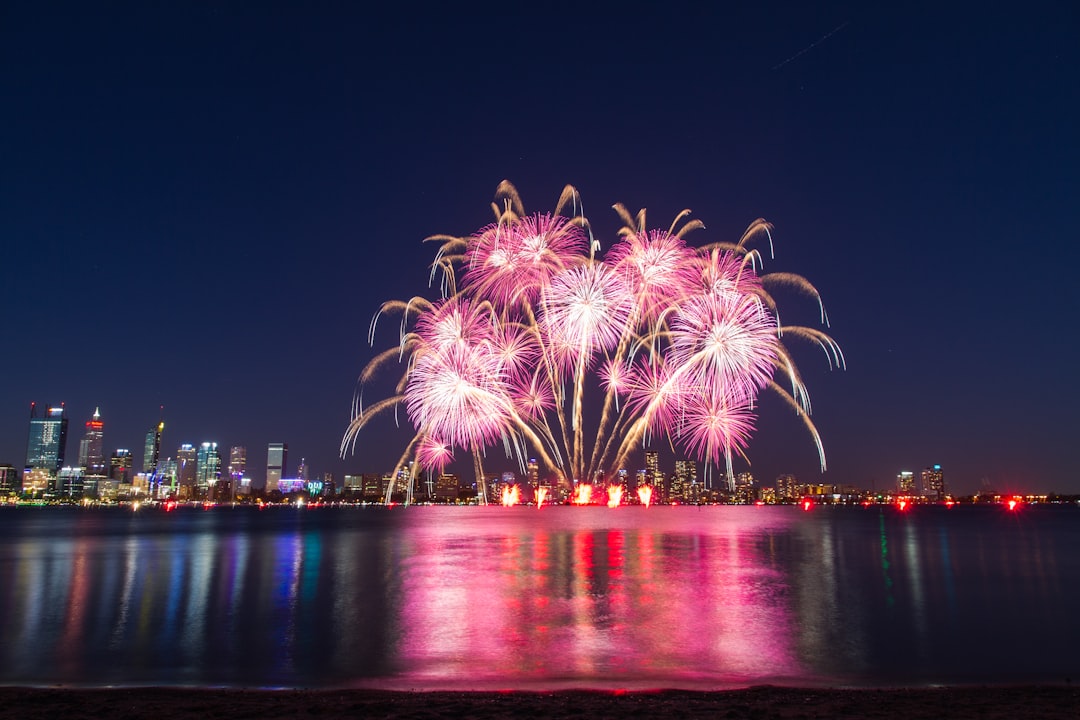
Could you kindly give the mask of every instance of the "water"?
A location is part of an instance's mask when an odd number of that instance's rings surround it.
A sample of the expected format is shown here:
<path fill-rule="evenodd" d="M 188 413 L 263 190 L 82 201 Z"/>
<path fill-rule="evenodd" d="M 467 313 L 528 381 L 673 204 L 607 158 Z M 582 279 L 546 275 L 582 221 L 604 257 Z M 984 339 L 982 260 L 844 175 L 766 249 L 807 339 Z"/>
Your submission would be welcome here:
<path fill-rule="evenodd" d="M 1014 513 L 999 507 L 834 508 L 754 507 L 670 508 L 462 507 L 163 510 L 26 508 L 0 509 L 0 684 L 249 686 L 254 687 L 380 687 L 400 689 L 721 688 L 767 683 L 790 685 L 884 685 L 1045 682 L 1080 679 L 1080 507 L 1028 506 Z"/>

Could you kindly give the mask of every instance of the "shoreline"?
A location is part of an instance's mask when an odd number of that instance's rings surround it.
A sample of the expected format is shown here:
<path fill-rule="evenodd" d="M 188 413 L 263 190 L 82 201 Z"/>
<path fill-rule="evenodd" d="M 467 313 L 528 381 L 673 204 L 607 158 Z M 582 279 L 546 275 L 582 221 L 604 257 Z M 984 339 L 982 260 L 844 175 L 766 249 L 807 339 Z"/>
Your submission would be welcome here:
<path fill-rule="evenodd" d="M 615 717 L 656 718 L 684 717 L 733 718 L 977 718 L 984 720 L 1031 717 L 1053 720 L 1080 717 L 1080 688 L 1068 683 L 1059 685 L 994 685 L 900 688 L 805 688 L 766 686 L 710 691 L 670 690 L 638 691 L 572 690 L 542 691 L 438 691 L 416 692 L 366 689 L 293 689 L 283 690 L 156 687 L 126 688 L 0 687 L 0 719 L 91 718 L 153 718 L 157 720 L 204 720 L 217 717 L 286 718 L 384 717 L 405 720 L 425 718 L 510 718 Z"/>

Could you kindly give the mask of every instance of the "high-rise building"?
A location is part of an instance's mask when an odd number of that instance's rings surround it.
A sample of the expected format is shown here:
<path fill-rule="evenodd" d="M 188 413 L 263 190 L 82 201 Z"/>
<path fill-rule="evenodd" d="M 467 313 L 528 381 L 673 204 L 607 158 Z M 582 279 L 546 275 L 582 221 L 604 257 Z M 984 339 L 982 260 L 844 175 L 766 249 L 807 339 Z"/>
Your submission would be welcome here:
<path fill-rule="evenodd" d="M 209 493 L 210 489 L 218 480 L 220 476 L 220 457 L 218 453 L 216 442 L 203 442 L 197 451 L 195 484 L 196 490 L 200 497 Z"/>
<path fill-rule="evenodd" d="M 777 477 L 775 482 L 776 496 L 779 501 L 793 501 L 797 499 L 798 488 L 796 475 L 788 474 L 784 474 Z"/>
<path fill-rule="evenodd" d="M 47 471 L 54 478 L 64 464 L 67 427 L 68 423 L 63 405 L 57 408 L 48 407 L 43 417 L 37 417 L 36 404 L 32 404 L 26 462 L 25 466 L 28 470 L 39 469 Z"/>
<path fill-rule="evenodd" d="M 921 474 L 922 490 L 925 495 L 932 499 L 944 499 L 946 495 L 945 490 L 945 485 L 942 468 L 940 464 L 936 464 L 923 470 Z"/>
<path fill-rule="evenodd" d="M 234 446 L 230 448 L 230 457 L 228 471 L 230 477 L 234 481 L 234 485 L 239 487 L 239 482 L 244 476 L 246 472 L 246 447 L 242 446 Z"/>
<path fill-rule="evenodd" d="M 0 465 L 0 495 L 6 496 L 17 495 L 22 491 L 22 473 L 13 466 L 9 465 Z"/>
<path fill-rule="evenodd" d="M 744 504 L 748 504 L 754 502 L 757 496 L 753 475 L 749 472 L 740 472 L 735 476 L 734 491 L 734 498 L 737 503 Z"/>
<path fill-rule="evenodd" d="M 659 467 L 659 453 L 655 451 L 645 451 L 645 481 L 653 487 L 654 497 L 654 501 L 660 500 L 667 501 L 668 497 L 664 476 Z"/>
<path fill-rule="evenodd" d="M 697 502 L 701 489 L 697 486 L 696 463 L 690 460 L 680 460 L 675 462 L 675 469 L 672 481 L 671 495 L 673 500 L 677 500 L 681 502 Z"/>
<path fill-rule="evenodd" d="M 103 450 L 103 423 L 101 419 L 99 408 L 95 408 L 92 418 L 85 423 L 84 437 L 80 442 L 78 464 L 85 469 L 87 475 L 104 475 L 107 470 Z"/>
<path fill-rule="evenodd" d="M 191 497 L 192 488 L 195 486 L 197 465 L 197 453 L 195 448 L 190 444 L 184 442 L 177 451 L 176 470 L 177 484 L 185 498 Z"/>
<path fill-rule="evenodd" d="M 896 488 L 899 494 L 914 494 L 915 488 L 914 474 L 910 471 L 901 471 L 897 477 L 897 484 Z"/>
<path fill-rule="evenodd" d="M 112 455 L 110 461 L 109 478 L 114 481 L 121 484 L 132 482 L 133 474 L 133 457 L 128 449 L 118 448 Z"/>
<path fill-rule="evenodd" d="M 309 469 L 306 463 L 306 458 L 302 457 L 300 462 L 297 468 L 297 473 L 296 477 L 306 483 L 309 479 Z"/>
<path fill-rule="evenodd" d="M 143 473 L 151 475 L 156 472 L 160 454 L 161 438 L 164 426 L 164 421 L 159 421 L 151 430 L 147 432 L 145 440 L 143 460 Z"/>
<path fill-rule="evenodd" d="M 269 443 L 268 447 L 265 492 L 269 493 L 279 489 L 279 485 L 281 480 L 284 475 L 287 462 L 287 443 Z"/>

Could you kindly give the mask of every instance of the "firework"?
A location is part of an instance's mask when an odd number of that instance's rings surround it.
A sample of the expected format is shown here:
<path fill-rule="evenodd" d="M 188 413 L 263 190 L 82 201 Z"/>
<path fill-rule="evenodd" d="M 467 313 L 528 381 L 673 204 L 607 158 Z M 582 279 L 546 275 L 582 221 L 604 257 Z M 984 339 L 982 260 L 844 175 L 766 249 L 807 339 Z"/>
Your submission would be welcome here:
<path fill-rule="evenodd" d="M 398 345 L 378 355 L 361 374 L 361 384 L 397 359 L 404 369 L 394 395 L 365 408 L 358 390 L 351 422 L 340 445 L 343 455 L 355 446 L 359 431 L 374 417 L 403 405 L 416 433 L 397 464 L 439 470 L 453 460 L 455 447 L 472 455 L 483 502 L 486 498 L 481 459 L 499 445 L 523 467 L 526 457 L 538 457 L 576 497 L 592 487 L 581 480 L 606 478 L 628 461 L 627 455 L 660 436 L 692 457 L 731 470 L 733 456 L 746 457 L 761 392 L 776 392 L 801 416 L 818 449 L 822 470 L 826 463 L 819 435 L 809 417 L 809 396 L 783 339 L 808 340 L 823 348 L 831 365 L 844 366 L 843 354 L 822 329 L 782 326 L 770 288 L 790 288 L 817 299 L 825 325 L 828 320 L 816 289 L 802 277 L 788 273 L 759 274 L 763 255 L 749 245 L 764 237 L 772 250 L 771 225 L 757 219 L 738 241 L 692 248 L 683 236 L 703 226 L 682 211 L 668 229 L 647 229 L 644 210 L 633 216 L 621 205 L 613 206 L 625 225 L 602 259 L 573 187 L 566 187 L 554 213 L 526 215 L 515 188 L 505 181 L 496 193 L 495 222 L 467 237 L 433 236 L 440 245 L 431 270 L 443 297 L 386 303 L 371 324 L 371 341 L 380 315 L 401 312 Z"/>

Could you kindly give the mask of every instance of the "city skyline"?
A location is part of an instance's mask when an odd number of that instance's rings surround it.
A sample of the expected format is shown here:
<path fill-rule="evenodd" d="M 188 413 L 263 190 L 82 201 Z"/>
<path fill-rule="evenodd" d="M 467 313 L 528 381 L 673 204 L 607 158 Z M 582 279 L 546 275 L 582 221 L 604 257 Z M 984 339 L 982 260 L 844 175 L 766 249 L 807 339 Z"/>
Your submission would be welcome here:
<path fill-rule="evenodd" d="M 649 226 L 666 228 L 685 207 L 706 226 L 686 236 L 690 246 L 734 240 L 758 217 L 772 223 L 774 253 L 763 254 L 764 272 L 799 272 L 819 290 L 848 369 L 829 372 L 815 347 L 796 348 L 829 466 L 823 476 L 797 416 L 765 397 L 742 471 L 885 487 L 901 472 L 940 463 L 958 492 L 976 492 L 986 482 L 1003 491 L 1080 492 L 1070 452 L 1080 391 L 1066 381 L 1050 395 L 1035 380 L 1067 378 L 1077 341 L 1066 329 L 1080 300 L 1068 271 L 1080 251 L 1068 240 L 1079 226 L 1080 149 L 1073 138 L 1077 108 L 1075 19 L 1065 6 L 968 14 L 960 8 L 759 5 L 739 8 L 678 4 L 632 13 L 582 7 L 567 15 L 517 7 L 491 14 L 476 7 L 436 9 L 420 18 L 397 8 L 376 24 L 361 8 L 204 6 L 12 8 L 0 29 L 1 85 L 14 110 L 0 145 L 0 229 L 8 269 L 0 328 L 14 346 L 0 378 L 0 464 L 24 462 L 30 401 L 65 402 L 75 436 L 97 406 L 105 419 L 105 458 L 122 446 L 143 466 L 146 435 L 164 407 L 164 456 L 184 442 L 248 447 L 251 467 L 261 466 L 267 442 L 284 441 L 320 475 L 390 470 L 410 436 L 389 415 L 344 459 L 338 457 L 360 371 L 396 335 L 393 321 L 379 325 L 376 347 L 368 345 L 369 324 L 385 300 L 439 296 L 429 284 L 433 234 L 468 235 L 492 220 L 488 204 L 503 179 L 515 183 L 529 213 L 550 211 L 567 183 L 575 186 L 601 252 L 615 244 L 620 222 L 611 205 L 648 209 Z M 796 293 L 780 302 L 784 322 L 813 321 L 816 303 Z M 484 467 L 513 469 L 494 446 Z M 79 456 L 78 438 L 68 437 L 68 462 Z"/>

